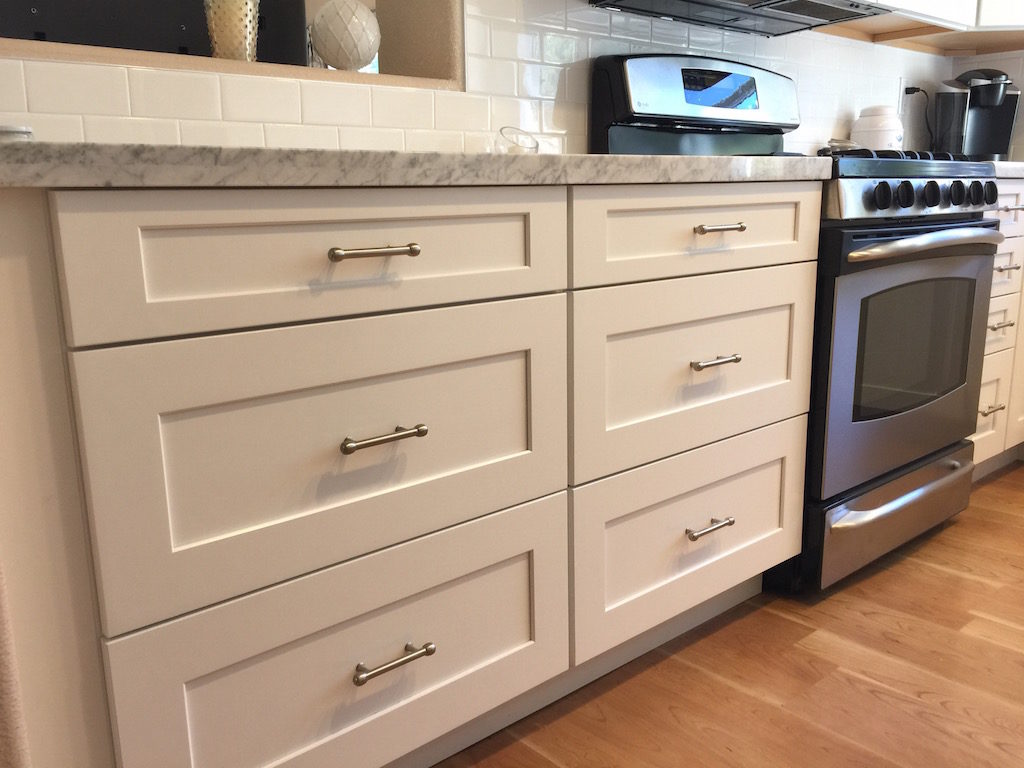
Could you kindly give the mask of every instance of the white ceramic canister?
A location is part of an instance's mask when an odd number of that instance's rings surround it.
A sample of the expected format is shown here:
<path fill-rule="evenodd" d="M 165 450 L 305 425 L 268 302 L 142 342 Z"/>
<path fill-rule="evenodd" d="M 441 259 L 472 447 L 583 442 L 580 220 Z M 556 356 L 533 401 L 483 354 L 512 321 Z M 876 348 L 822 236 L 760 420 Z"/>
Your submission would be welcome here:
<path fill-rule="evenodd" d="M 859 145 L 871 149 L 901 149 L 903 141 L 903 126 L 894 106 L 880 106 L 865 107 L 852 126 L 850 139 Z"/>

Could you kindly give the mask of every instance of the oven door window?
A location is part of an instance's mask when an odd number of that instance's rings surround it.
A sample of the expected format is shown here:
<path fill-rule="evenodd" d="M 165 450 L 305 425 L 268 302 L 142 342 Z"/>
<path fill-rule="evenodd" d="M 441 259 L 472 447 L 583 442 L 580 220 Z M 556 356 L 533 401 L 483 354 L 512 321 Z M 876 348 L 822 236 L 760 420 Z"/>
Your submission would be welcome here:
<path fill-rule="evenodd" d="M 884 418 L 912 410 L 937 399 L 963 385 L 966 379 L 971 336 L 971 323 L 976 281 L 963 278 L 944 278 L 908 283 L 863 298 L 861 305 L 853 410 L 854 422 Z"/>

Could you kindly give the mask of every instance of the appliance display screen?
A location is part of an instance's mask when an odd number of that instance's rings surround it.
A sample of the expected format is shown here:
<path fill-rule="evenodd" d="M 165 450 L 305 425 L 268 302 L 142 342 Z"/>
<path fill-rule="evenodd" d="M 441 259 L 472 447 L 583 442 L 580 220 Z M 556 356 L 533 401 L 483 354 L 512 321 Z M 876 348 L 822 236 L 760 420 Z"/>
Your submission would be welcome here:
<path fill-rule="evenodd" d="M 702 69 L 682 69 L 682 76 L 685 101 L 689 104 L 707 107 L 713 107 L 729 109 L 759 109 L 756 83 L 753 77 L 730 72 Z"/>

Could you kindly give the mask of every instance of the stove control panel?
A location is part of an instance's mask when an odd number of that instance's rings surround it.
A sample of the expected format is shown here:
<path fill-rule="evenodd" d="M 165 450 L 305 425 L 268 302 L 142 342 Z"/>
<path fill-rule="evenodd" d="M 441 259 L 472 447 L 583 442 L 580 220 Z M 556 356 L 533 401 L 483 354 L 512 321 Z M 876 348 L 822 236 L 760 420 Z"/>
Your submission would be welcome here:
<path fill-rule="evenodd" d="M 998 195 L 997 181 L 993 178 L 838 178 L 824 183 L 823 218 L 831 220 L 843 220 L 873 218 L 909 217 L 983 212 L 997 209 Z"/>

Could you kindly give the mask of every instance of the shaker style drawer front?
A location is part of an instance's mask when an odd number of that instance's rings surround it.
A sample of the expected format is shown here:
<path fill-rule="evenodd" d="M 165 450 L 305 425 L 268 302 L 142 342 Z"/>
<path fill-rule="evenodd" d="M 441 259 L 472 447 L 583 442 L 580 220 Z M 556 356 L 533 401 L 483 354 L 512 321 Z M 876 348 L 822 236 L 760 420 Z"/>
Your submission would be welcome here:
<path fill-rule="evenodd" d="M 356 314 L 562 289 L 566 283 L 566 189 L 562 187 L 507 187 L 482 189 L 232 190 L 70 191 L 53 193 L 52 203 L 70 344 L 80 346 Z"/>
<path fill-rule="evenodd" d="M 571 482 L 578 484 L 808 411 L 815 263 L 801 264 L 574 292 L 571 303 L 574 322 L 573 414 L 574 448 Z"/>
<path fill-rule="evenodd" d="M 1000 351 L 1014 348 L 1017 339 L 1020 304 L 1020 294 L 1015 293 L 991 298 L 989 308 L 985 346 L 985 355 Z"/>
<path fill-rule="evenodd" d="M 994 259 L 994 268 L 991 297 L 1020 292 L 1022 285 L 1022 273 L 1024 273 L 1024 238 L 1009 238 L 1000 245 Z"/>
<path fill-rule="evenodd" d="M 974 444 L 974 460 L 976 464 L 1002 452 L 1006 441 L 1008 409 L 1011 379 L 1013 372 L 1014 349 L 1008 349 L 985 356 L 983 365 L 981 390 L 978 407 L 977 431 L 970 438 Z"/>
<path fill-rule="evenodd" d="M 253 332 L 75 352 L 72 364 L 105 635 L 114 635 L 566 487 L 566 368 L 565 325 L 565 296 L 555 295 Z"/>
<path fill-rule="evenodd" d="M 586 287 L 811 260 L 816 258 L 822 187 L 818 182 L 787 182 L 783 183 L 610 186 L 573 187 L 571 191 L 573 287 Z"/>
<path fill-rule="evenodd" d="M 572 490 L 574 571 L 575 663 L 580 663 L 799 553 L 801 547 L 804 456 L 806 417 L 801 416 L 617 475 Z"/>
<path fill-rule="evenodd" d="M 110 689 L 121 768 L 229 768 L 341 766 L 372 768 L 382 765 L 568 668 L 566 497 L 561 493 L 346 563 L 105 643 Z"/>
<path fill-rule="evenodd" d="M 1000 231 L 1008 238 L 1024 235 L 1024 181 L 1018 180 L 999 179 L 997 182 L 999 191 L 997 203 L 999 207 L 995 213 L 985 213 L 989 217 L 997 217 L 1000 221 Z"/>

